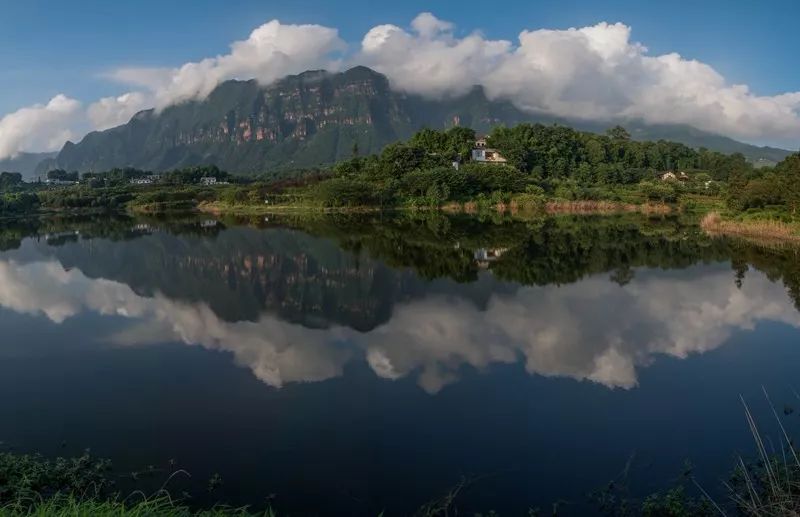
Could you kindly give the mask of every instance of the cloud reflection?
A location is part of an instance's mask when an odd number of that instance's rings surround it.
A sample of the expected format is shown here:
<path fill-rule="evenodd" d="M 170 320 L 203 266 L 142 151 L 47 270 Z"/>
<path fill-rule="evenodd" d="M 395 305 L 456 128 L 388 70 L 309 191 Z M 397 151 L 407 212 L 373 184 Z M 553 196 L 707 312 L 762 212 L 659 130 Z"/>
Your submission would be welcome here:
<path fill-rule="evenodd" d="M 743 289 L 736 289 L 730 271 L 695 269 L 678 274 L 645 272 L 623 288 L 598 275 L 568 286 L 522 287 L 515 292 L 493 295 L 484 309 L 462 298 L 439 295 L 396 305 L 389 321 L 364 334 L 343 326 L 314 330 L 265 314 L 257 321 L 226 322 L 218 317 L 206 304 L 174 301 L 158 294 L 152 297 L 141 297 L 125 284 L 103 279 L 89 279 L 78 270 L 65 271 L 57 261 L 24 264 L 0 260 L 0 306 L 21 313 L 44 316 L 56 324 L 84 312 L 121 316 L 131 321 L 107 340 L 117 345 L 128 346 L 175 342 L 231 353 L 238 364 L 250 369 L 259 380 L 276 387 L 295 382 L 315 382 L 340 376 L 347 362 L 363 357 L 378 377 L 395 380 L 413 375 L 424 390 L 434 394 L 457 379 L 464 366 L 482 370 L 494 364 L 523 362 L 528 373 L 592 381 L 611 388 L 631 388 L 637 385 L 637 370 L 652 363 L 660 354 L 680 358 L 718 348 L 737 330 L 753 328 L 758 321 L 769 320 L 800 327 L 800 317 L 780 285 L 770 282 L 762 273 L 752 270 Z"/>

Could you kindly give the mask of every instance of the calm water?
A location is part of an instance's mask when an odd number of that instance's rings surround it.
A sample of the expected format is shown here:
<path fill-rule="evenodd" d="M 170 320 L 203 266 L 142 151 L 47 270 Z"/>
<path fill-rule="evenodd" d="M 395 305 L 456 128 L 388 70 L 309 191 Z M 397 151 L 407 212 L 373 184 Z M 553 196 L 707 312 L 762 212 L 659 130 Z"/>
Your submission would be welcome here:
<path fill-rule="evenodd" d="M 769 250 L 707 237 L 676 220 L 643 221 L 632 218 L 557 218 L 527 224 L 434 216 L 424 219 L 370 216 L 299 221 L 260 221 L 257 226 L 210 220 L 58 220 L 4 225 L 0 241 L 0 437 L 6 449 L 77 455 L 84 449 L 113 460 L 122 483 L 127 473 L 153 465 L 160 473 L 184 467 L 193 477 L 174 481 L 175 490 L 189 490 L 199 503 L 218 499 L 264 506 L 265 501 L 294 514 L 406 515 L 468 479 L 457 504 L 464 512 L 495 510 L 510 516 L 560 501 L 568 514 L 588 513 L 586 494 L 622 476 L 634 496 L 670 486 L 691 460 L 700 482 L 716 491 L 738 454 L 754 452 L 738 395 L 749 401 L 766 434 L 779 437 L 760 388 L 765 386 L 779 410 L 800 402 L 794 392 L 800 360 L 800 256 L 792 250 Z M 215 472 L 223 485 L 210 496 L 204 487 Z M 798 412 L 782 418 L 797 431 Z M 159 487 L 166 475 L 157 473 L 148 483 Z"/>

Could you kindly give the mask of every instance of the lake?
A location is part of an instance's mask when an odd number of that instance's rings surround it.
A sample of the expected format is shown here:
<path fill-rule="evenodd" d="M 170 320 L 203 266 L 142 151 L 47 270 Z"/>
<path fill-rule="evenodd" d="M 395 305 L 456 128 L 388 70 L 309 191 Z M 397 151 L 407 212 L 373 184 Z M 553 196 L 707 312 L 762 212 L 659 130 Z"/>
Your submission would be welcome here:
<path fill-rule="evenodd" d="M 245 220 L 184 217 L 137 219 L 122 217 L 49 219 L 4 224 L 0 239 L 0 439 L 5 450 L 75 456 L 85 449 L 113 461 L 122 486 L 134 483 L 132 472 L 154 471 L 137 482 L 155 490 L 177 468 L 191 473 L 170 480 L 170 489 L 190 492 L 198 504 L 216 501 L 274 507 L 294 515 L 404 515 L 457 489 L 456 506 L 465 513 L 494 511 L 515 516 L 557 504 L 566 515 L 589 515 L 595 508 L 586 495 L 615 482 L 634 498 L 675 485 L 691 461 L 697 482 L 716 495 L 739 455 L 756 454 L 740 397 L 748 403 L 763 432 L 779 444 L 778 426 L 761 389 L 765 387 L 789 431 L 798 429 L 797 367 L 800 363 L 800 256 L 796 250 L 763 248 L 707 235 L 680 218 L 644 219 L 638 216 L 558 217 L 527 221 L 460 216 L 364 214 L 309 218 L 286 216 Z M 205 486 L 216 473 L 223 482 L 210 493 Z"/>

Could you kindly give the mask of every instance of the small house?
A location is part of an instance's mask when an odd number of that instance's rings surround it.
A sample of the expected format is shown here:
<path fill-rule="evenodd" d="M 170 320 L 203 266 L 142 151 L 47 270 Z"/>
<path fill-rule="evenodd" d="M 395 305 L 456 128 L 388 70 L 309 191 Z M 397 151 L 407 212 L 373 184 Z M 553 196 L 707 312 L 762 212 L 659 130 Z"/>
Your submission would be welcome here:
<path fill-rule="evenodd" d="M 480 268 L 485 269 L 493 262 L 499 259 L 509 248 L 481 248 L 473 251 L 473 256 L 476 263 Z"/>
<path fill-rule="evenodd" d="M 477 139 L 471 154 L 472 161 L 482 163 L 490 163 L 503 164 L 507 163 L 507 159 L 500 154 L 500 152 L 495 149 L 488 147 L 486 137 L 482 137 Z"/>
<path fill-rule="evenodd" d="M 660 179 L 663 181 L 687 181 L 690 179 L 689 175 L 682 171 L 677 173 L 672 171 L 668 171 L 660 175 Z"/>

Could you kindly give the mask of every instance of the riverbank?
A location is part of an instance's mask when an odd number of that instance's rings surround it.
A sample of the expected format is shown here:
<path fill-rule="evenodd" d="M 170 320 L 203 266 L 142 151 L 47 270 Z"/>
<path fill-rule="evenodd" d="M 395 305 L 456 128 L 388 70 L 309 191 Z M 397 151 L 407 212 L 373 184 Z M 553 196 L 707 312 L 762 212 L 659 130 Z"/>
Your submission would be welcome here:
<path fill-rule="evenodd" d="M 756 219 L 748 220 L 726 217 L 718 212 L 714 211 L 706 214 L 700 221 L 701 228 L 711 235 L 721 235 L 741 238 L 760 244 L 773 245 L 777 243 L 793 244 L 800 244 L 800 224 L 787 223 L 776 219 Z"/>
<path fill-rule="evenodd" d="M 185 490 L 179 498 L 170 493 L 170 481 L 178 475 L 189 476 L 187 472 L 180 470 L 164 474 L 166 478 L 161 487 L 150 494 L 138 488 L 125 497 L 115 489 L 110 461 L 92 458 L 85 453 L 82 457 L 47 460 L 39 456 L 0 453 L 0 517 L 146 516 L 153 517 L 257 517 L 277 517 L 278 513 L 270 502 L 274 495 L 268 496 L 266 506 L 259 510 L 248 506 L 234 507 L 220 502 L 206 508 L 191 504 L 192 497 Z M 560 506 L 590 508 L 603 515 L 635 515 L 671 517 L 692 516 L 710 517 L 714 515 L 797 515 L 800 510 L 800 497 L 796 496 L 800 475 L 800 464 L 789 441 L 789 449 L 795 461 L 768 455 L 760 449 L 760 462 L 745 463 L 743 459 L 735 466 L 729 482 L 724 484 L 729 494 L 718 501 L 696 481 L 691 465 L 665 489 L 640 498 L 629 493 L 627 473 L 622 474 L 602 488 L 586 495 L 587 507 L 576 501 L 553 504 L 553 515 L 558 515 Z M 479 479 L 464 478 L 443 495 L 420 506 L 414 515 L 432 517 L 460 514 L 461 492 L 478 489 Z M 540 508 L 529 508 L 527 515 L 542 515 Z M 497 515 L 493 510 L 487 515 Z"/>
<path fill-rule="evenodd" d="M 276 213 L 370 213 L 392 211 L 423 212 L 427 211 L 434 212 L 474 214 L 487 213 L 509 214 L 513 216 L 528 215 L 534 216 L 563 214 L 586 215 L 599 215 L 625 213 L 634 213 L 664 215 L 679 212 L 679 207 L 663 203 L 628 203 L 612 201 L 592 201 L 584 200 L 574 201 L 554 199 L 550 200 L 542 199 L 535 202 L 524 202 L 513 198 L 509 201 L 492 204 L 479 203 L 474 201 L 459 203 L 450 202 L 441 206 L 407 205 L 391 207 L 362 206 L 342 207 L 324 207 L 316 205 L 298 204 L 271 204 L 267 205 L 233 204 L 220 201 L 199 202 L 196 207 L 199 211 L 219 216 L 226 215 L 244 216 L 265 215 Z"/>

